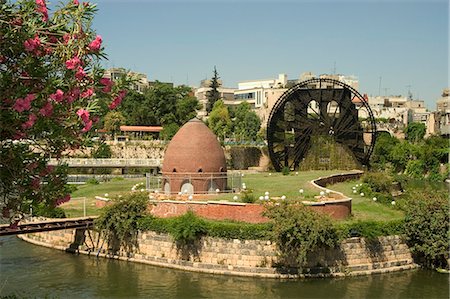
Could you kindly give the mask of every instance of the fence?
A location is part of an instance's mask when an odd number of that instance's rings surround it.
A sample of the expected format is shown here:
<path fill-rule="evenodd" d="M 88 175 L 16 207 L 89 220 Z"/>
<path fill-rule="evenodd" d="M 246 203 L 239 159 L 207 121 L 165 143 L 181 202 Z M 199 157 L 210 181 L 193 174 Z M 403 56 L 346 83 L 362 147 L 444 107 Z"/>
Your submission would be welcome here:
<path fill-rule="evenodd" d="M 242 185 L 242 174 L 239 172 L 229 172 L 227 173 L 205 173 L 201 174 L 197 173 L 177 173 L 176 177 L 172 176 L 146 174 L 146 190 L 153 191 L 162 192 L 166 194 L 179 194 L 181 193 L 188 194 L 197 193 L 195 194 L 208 193 L 212 194 L 215 193 L 231 193 L 240 192 Z M 179 191 L 171 191 L 167 186 L 176 181 L 183 182 L 182 186 Z M 203 188 L 195 188 L 200 181 L 208 185 L 207 191 L 198 191 Z M 217 182 L 224 182 L 223 188 L 217 188 Z"/>

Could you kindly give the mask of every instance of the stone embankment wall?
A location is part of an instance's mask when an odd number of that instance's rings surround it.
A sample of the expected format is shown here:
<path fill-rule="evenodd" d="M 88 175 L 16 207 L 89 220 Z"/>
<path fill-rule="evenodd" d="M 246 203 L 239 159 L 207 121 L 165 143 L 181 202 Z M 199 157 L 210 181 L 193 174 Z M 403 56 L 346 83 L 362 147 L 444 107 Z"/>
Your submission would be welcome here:
<path fill-rule="evenodd" d="M 401 237 L 397 236 L 382 237 L 372 241 L 368 241 L 362 238 L 351 238 L 343 241 L 339 248 L 319 250 L 308 257 L 308 267 L 301 273 L 288 273 L 276 268 L 277 256 L 276 245 L 270 241 L 262 240 L 230 240 L 207 237 L 203 238 L 191 246 L 177 246 L 170 235 L 151 232 L 144 232 L 139 234 L 138 239 L 139 249 L 135 253 L 128 255 L 122 251 L 117 255 L 108 254 L 107 246 L 93 230 L 67 230 L 37 233 L 19 236 L 24 240 L 39 245 L 63 250 L 91 255 L 111 258 L 191 271 L 219 274 L 275 278 L 326 277 L 337 277 L 351 275 L 359 275 L 397 271 L 415 268 L 409 249 Z"/>
<path fill-rule="evenodd" d="M 116 142 L 111 141 L 107 143 L 111 146 L 112 158 L 133 159 L 163 159 L 166 145 L 159 141 L 138 141 Z"/>

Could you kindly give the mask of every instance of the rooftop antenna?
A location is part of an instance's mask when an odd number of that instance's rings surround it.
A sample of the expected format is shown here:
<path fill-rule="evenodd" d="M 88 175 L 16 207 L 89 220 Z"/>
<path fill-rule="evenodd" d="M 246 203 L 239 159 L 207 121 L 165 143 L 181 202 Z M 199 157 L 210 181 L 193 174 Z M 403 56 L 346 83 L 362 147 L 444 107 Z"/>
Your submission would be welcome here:
<path fill-rule="evenodd" d="M 333 73 L 335 76 L 336 72 L 336 61 L 334 61 Z"/>
<path fill-rule="evenodd" d="M 407 96 L 409 100 L 412 100 L 413 96 L 412 98 L 412 94 L 410 90 L 411 86 L 412 85 L 406 85 L 406 86 L 408 89 Z"/>

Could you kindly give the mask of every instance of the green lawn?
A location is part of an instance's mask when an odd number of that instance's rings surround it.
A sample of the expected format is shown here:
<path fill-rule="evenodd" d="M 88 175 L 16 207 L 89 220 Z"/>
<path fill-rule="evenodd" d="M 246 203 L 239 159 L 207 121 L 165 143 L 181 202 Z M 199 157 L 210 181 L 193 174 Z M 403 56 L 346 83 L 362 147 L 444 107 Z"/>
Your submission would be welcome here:
<path fill-rule="evenodd" d="M 337 183 L 329 187 L 332 189 L 341 192 L 347 196 L 352 198 L 352 213 L 353 215 L 352 220 L 366 220 L 385 221 L 397 219 L 401 219 L 404 217 L 404 213 L 396 207 L 389 205 L 379 203 L 372 200 L 372 198 L 364 197 L 360 196 L 360 194 L 354 194 L 352 188 L 352 187 L 362 182 L 358 181 L 346 181 L 348 182 Z"/>
<path fill-rule="evenodd" d="M 95 205 L 95 196 L 99 196 L 104 197 L 106 193 L 110 197 L 117 195 L 128 193 L 135 184 L 143 183 L 145 187 L 145 178 L 138 178 L 136 179 L 113 180 L 96 185 L 92 184 L 78 185 L 76 191 L 71 194 L 72 199 L 68 202 L 60 206 L 65 210 L 65 212 L 67 217 L 79 217 L 84 216 L 84 202 L 86 206 L 86 216 L 99 215 L 99 209 Z"/>
<path fill-rule="evenodd" d="M 309 182 L 316 178 L 343 172 L 338 170 L 331 170 L 327 171 L 315 171 L 293 172 L 289 175 L 285 176 L 280 173 L 270 173 L 244 174 L 241 181 L 246 184 L 247 188 L 252 190 L 256 200 L 260 196 L 264 196 L 265 192 L 269 192 L 271 197 L 280 197 L 285 195 L 288 200 L 313 200 L 314 196 L 319 195 L 320 190 L 313 187 Z M 87 184 L 78 186 L 78 190 L 72 193 L 72 200 L 61 207 L 65 209 L 67 217 L 78 217 L 84 215 L 83 208 L 85 202 L 87 215 L 98 215 L 99 211 L 95 206 L 95 196 L 103 196 L 107 193 L 109 197 L 130 192 L 133 185 L 140 183 L 145 183 L 145 178 L 138 179 L 134 179 L 114 180 L 96 185 Z M 353 216 L 349 221 L 362 220 L 375 220 L 384 221 L 403 218 L 403 212 L 394 207 L 385 205 L 375 202 L 370 198 L 362 197 L 358 194 L 352 194 L 352 187 L 359 182 L 353 181 L 336 184 L 328 187 L 333 190 L 339 191 L 352 198 L 352 212 Z M 232 201 L 235 195 L 240 199 L 240 194 L 221 194 L 211 200 L 228 200 Z M 304 190 L 303 197 L 299 192 L 299 188 Z"/>

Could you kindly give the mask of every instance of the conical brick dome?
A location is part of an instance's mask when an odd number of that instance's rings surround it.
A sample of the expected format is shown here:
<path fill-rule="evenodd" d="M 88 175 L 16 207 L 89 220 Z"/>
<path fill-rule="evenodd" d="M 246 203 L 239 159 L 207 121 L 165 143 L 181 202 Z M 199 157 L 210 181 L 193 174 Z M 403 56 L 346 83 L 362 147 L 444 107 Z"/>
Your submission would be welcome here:
<path fill-rule="evenodd" d="M 219 143 L 215 134 L 201 121 L 197 119 L 193 119 L 188 122 L 178 131 L 169 144 L 164 155 L 164 160 L 162 168 L 162 173 L 169 173 L 173 172 L 184 173 L 216 173 L 226 171 L 226 162 L 223 150 Z"/>
<path fill-rule="evenodd" d="M 214 192 L 218 189 L 222 191 L 225 190 L 227 182 L 226 163 L 224 152 L 217 139 L 216 135 L 201 121 L 197 119 L 192 119 L 183 126 L 172 139 L 167 148 L 164 156 L 164 160 L 162 168 L 164 192 L 168 194 L 180 192 L 188 194 Z"/>

